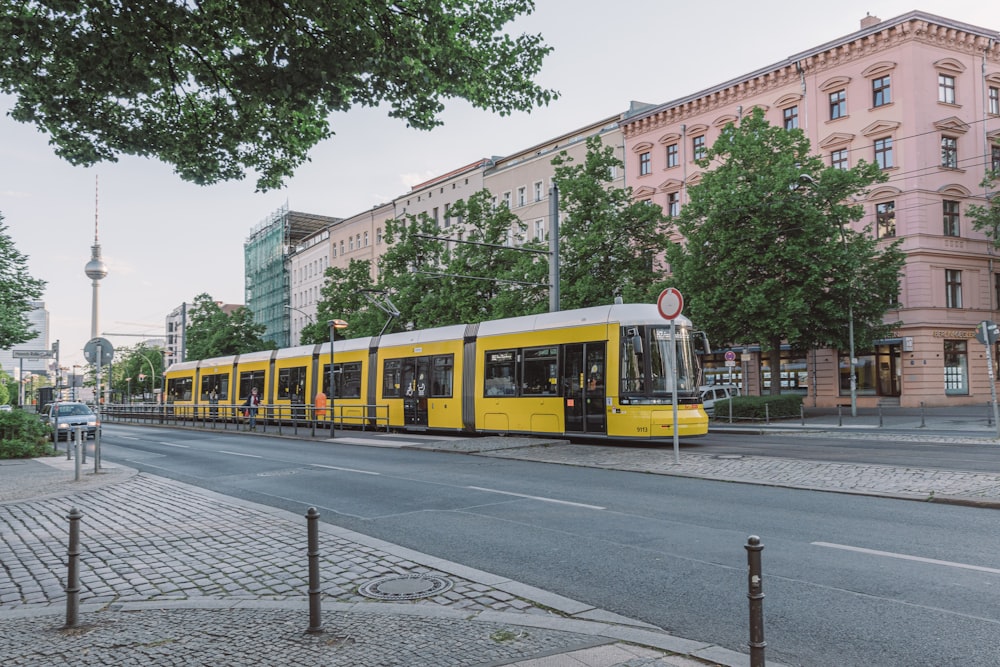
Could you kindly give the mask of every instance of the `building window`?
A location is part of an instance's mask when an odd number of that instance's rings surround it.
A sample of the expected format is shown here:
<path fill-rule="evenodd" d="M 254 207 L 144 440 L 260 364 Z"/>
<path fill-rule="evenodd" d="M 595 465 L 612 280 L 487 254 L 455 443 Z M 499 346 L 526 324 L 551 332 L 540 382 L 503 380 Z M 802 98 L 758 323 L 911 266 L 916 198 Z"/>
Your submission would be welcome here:
<path fill-rule="evenodd" d="M 951 236 L 956 237 L 960 236 L 960 226 L 959 201 L 944 200 L 943 203 L 943 232 L 945 236 Z"/>
<path fill-rule="evenodd" d="M 831 152 L 830 156 L 831 158 L 831 167 L 842 170 L 845 170 L 849 169 L 848 153 L 847 149 L 840 149 Z"/>
<path fill-rule="evenodd" d="M 349 238 L 349 250 L 352 251 L 354 250 L 354 240 L 353 236 Z"/>
<path fill-rule="evenodd" d="M 517 196 L 518 206 L 525 206 L 527 202 L 526 199 L 526 187 L 520 187 L 517 192 Z"/>
<path fill-rule="evenodd" d="M 894 205 L 894 201 L 889 201 L 876 204 L 876 232 L 877 238 L 889 238 L 896 236 Z"/>
<path fill-rule="evenodd" d="M 679 161 L 678 144 L 674 143 L 667 146 L 666 149 L 666 164 L 667 168 L 676 167 L 679 165 Z"/>
<path fill-rule="evenodd" d="M 956 100 L 955 89 L 955 77 L 950 75 L 938 74 L 938 90 L 939 102 L 950 104 L 955 104 Z"/>
<path fill-rule="evenodd" d="M 944 340 L 944 353 L 945 395 L 965 395 L 969 394 L 968 371 L 968 341 L 962 340 Z"/>
<path fill-rule="evenodd" d="M 783 110 L 783 123 L 784 129 L 788 130 L 797 129 L 799 126 L 798 111 L 798 106 L 792 106 Z"/>
<path fill-rule="evenodd" d="M 679 196 L 679 192 L 672 192 L 667 194 L 667 215 L 672 218 L 678 216 L 680 207 Z"/>
<path fill-rule="evenodd" d="M 511 208 L 511 192 L 508 191 L 503 193 L 502 202 L 505 207 L 509 209 Z"/>
<path fill-rule="evenodd" d="M 1000 146 L 996 145 L 991 146 L 991 169 L 994 171 L 1000 171 Z"/>
<path fill-rule="evenodd" d="M 369 232 L 365 230 L 364 235 L 364 247 L 368 248 L 369 244 Z"/>
<path fill-rule="evenodd" d="M 651 173 L 651 156 L 650 152 L 644 152 L 639 155 L 640 167 L 639 171 L 640 175 L 647 175 Z"/>
<path fill-rule="evenodd" d="M 873 101 L 872 106 L 877 107 L 887 105 L 891 103 L 891 77 L 887 74 L 886 76 L 873 79 L 872 84 Z"/>
<path fill-rule="evenodd" d="M 961 270 L 945 269 L 945 276 L 946 302 L 946 308 L 962 308 L 962 274 Z"/>
<path fill-rule="evenodd" d="M 941 166 L 948 168 L 958 168 L 957 141 L 956 137 L 941 136 Z"/>
<path fill-rule="evenodd" d="M 376 245 L 381 245 L 382 241 L 382 230 L 380 227 L 376 229 Z"/>
<path fill-rule="evenodd" d="M 539 181 L 540 182 L 535 182 L 533 186 L 534 190 L 534 201 L 538 202 L 542 201 L 543 197 L 543 182 Z"/>
<path fill-rule="evenodd" d="M 830 120 L 838 119 L 846 116 L 846 90 L 842 89 L 829 94 L 829 114 Z"/>
<path fill-rule="evenodd" d="M 1000 115 L 1000 88 L 991 85 L 988 90 L 988 113 L 994 115 Z"/>
<path fill-rule="evenodd" d="M 875 163 L 882 169 L 886 169 L 894 167 L 893 158 L 892 137 L 888 137 L 875 140 L 874 147 Z"/>
<path fill-rule="evenodd" d="M 340 242 L 340 254 L 341 256 L 345 254 L 345 243 L 342 239 Z"/>
<path fill-rule="evenodd" d="M 704 134 L 693 138 L 692 140 L 692 144 L 694 159 L 702 159 L 706 156 L 707 152 Z"/>
<path fill-rule="evenodd" d="M 534 240 L 540 242 L 544 240 L 545 236 L 545 225 L 544 220 L 540 219 L 534 222 Z"/>

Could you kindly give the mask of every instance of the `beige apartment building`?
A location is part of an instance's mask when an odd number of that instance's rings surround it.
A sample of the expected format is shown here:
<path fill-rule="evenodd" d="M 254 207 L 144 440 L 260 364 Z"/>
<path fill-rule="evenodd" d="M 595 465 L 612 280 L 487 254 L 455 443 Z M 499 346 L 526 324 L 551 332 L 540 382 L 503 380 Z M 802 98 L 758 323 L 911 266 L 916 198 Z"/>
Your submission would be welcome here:
<path fill-rule="evenodd" d="M 875 349 L 856 351 L 856 405 L 946 406 L 987 403 L 991 395 L 985 346 L 974 338 L 979 321 L 1000 319 L 1000 265 L 989 241 L 972 227 L 967 207 L 987 201 L 980 183 L 987 168 L 1000 168 L 1000 34 L 996 31 L 916 11 L 888 20 L 865 16 L 856 32 L 678 100 L 629 110 L 622 121 L 629 184 L 637 197 L 653 201 L 674 214 L 685 204 L 687 187 L 699 181 L 701 170 L 693 161 L 716 140 L 722 128 L 755 108 L 762 108 L 773 125 L 801 129 L 831 167 L 848 168 L 862 159 L 879 164 L 890 177 L 868 193 L 858 230 L 869 226 L 879 238 L 900 239 L 907 257 L 901 282 L 901 309 L 887 313 L 887 322 L 902 321 L 895 337 L 878 342 Z M 814 350 L 803 356 L 785 352 L 779 374 L 771 373 L 754 341 L 735 341 L 738 363 L 726 366 L 722 351 L 705 360 L 709 381 L 742 383 L 750 394 L 764 393 L 779 377 L 783 391 L 804 393 L 807 406 L 848 405 L 850 390 L 850 356 L 847 350 Z"/>

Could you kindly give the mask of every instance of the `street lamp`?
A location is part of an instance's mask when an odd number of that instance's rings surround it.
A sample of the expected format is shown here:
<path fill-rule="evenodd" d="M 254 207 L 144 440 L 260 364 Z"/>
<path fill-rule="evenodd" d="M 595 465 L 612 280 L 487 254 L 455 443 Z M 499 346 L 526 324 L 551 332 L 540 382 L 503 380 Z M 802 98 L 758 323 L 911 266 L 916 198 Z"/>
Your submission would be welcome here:
<path fill-rule="evenodd" d="M 132 403 L 131 386 L 131 382 L 132 378 L 131 377 L 127 377 L 125 378 L 127 385 L 127 391 L 128 401 L 126 401 L 130 404 Z"/>
<path fill-rule="evenodd" d="M 140 352 L 142 351 L 136 350 L 137 354 L 144 360 L 149 364 L 151 372 L 151 392 L 154 396 L 154 403 L 155 401 L 155 387 L 156 381 L 155 368 L 152 363 L 150 359 Z M 139 377 L 140 381 L 144 379 L 144 375 L 140 373 Z"/>
<path fill-rule="evenodd" d="M 852 268 L 848 284 L 848 318 L 849 350 L 849 378 L 851 409 L 851 417 L 857 417 L 857 383 L 855 351 L 853 300 L 854 272 Z M 848 250 L 846 232 L 843 220 L 838 218 L 837 222 L 846 258 Z M 807 185 L 815 191 L 815 187 L 819 185 L 818 180 L 807 174 L 800 174 L 799 182 Z"/>
<path fill-rule="evenodd" d="M 333 319 L 328 321 L 330 333 L 330 381 L 329 385 L 330 389 L 329 401 L 331 424 L 331 438 L 334 438 L 335 425 L 334 421 L 335 411 L 335 395 L 336 393 L 334 371 L 334 348 L 335 334 L 336 330 L 341 330 L 347 328 L 347 322 L 341 319 Z"/>

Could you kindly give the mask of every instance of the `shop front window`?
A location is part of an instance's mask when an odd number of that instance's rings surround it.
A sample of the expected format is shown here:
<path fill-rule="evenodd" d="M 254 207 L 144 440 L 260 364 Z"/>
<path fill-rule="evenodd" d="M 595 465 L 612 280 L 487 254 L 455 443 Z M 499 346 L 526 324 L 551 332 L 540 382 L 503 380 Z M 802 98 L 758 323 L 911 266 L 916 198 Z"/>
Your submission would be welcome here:
<path fill-rule="evenodd" d="M 944 367 L 945 395 L 968 395 L 969 391 L 968 372 L 968 342 L 963 340 L 944 340 Z"/>
<path fill-rule="evenodd" d="M 878 377 L 878 369 L 876 361 L 876 355 L 871 353 L 856 354 L 856 362 L 855 370 L 857 385 L 857 395 L 877 395 Z M 848 352 L 842 352 L 839 359 L 840 395 L 845 396 L 850 395 L 850 358 Z"/>

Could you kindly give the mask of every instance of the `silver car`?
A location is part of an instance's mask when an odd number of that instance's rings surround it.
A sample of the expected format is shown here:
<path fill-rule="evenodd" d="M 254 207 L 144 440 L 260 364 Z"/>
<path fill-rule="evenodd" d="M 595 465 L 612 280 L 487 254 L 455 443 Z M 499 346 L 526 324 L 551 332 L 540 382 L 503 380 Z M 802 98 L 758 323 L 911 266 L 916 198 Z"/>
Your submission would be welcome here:
<path fill-rule="evenodd" d="M 58 439 L 65 439 L 72 438 L 72 434 L 76 426 L 83 426 L 86 437 L 93 439 L 101 428 L 100 419 L 91 407 L 84 403 L 78 402 L 61 402 L 49 404 L 46 408 L 43 419 L 52 425 L 58 434 Z"/>

